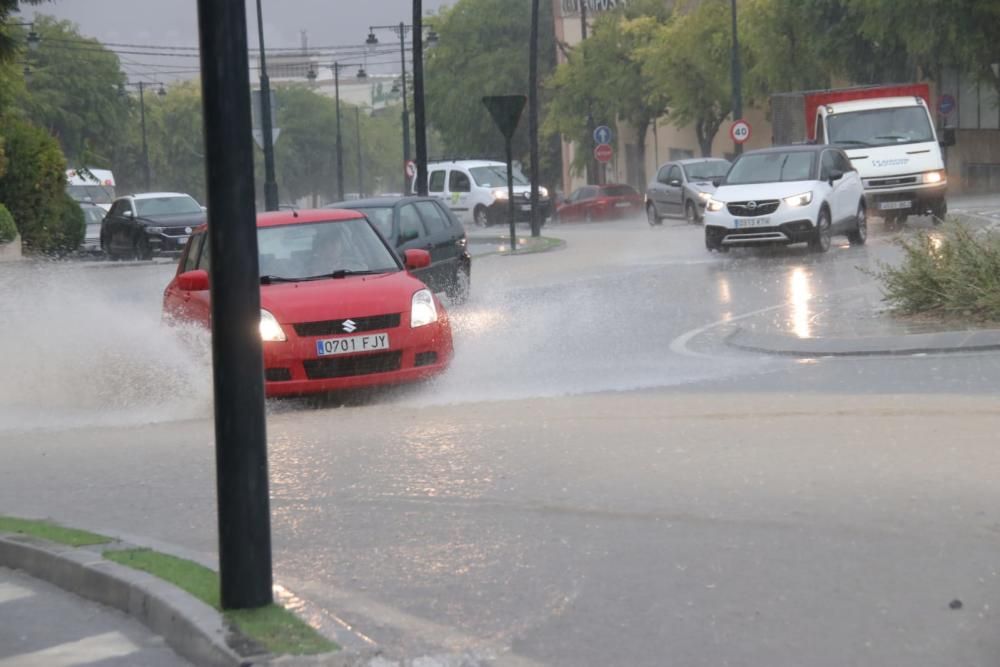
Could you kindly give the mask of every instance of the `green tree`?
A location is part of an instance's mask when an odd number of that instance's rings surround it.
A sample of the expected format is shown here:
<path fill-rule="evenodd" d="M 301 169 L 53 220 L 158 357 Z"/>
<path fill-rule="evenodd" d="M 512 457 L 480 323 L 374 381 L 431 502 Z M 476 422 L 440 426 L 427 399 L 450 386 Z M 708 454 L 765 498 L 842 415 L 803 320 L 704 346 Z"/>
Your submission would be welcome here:
<path fill-rule="evenodd" d="M 16 14 L 21 4 L 28 5 L 36 5 L 45 0 L 0 0 L 0 63 L 9 63 L 24 49 L 26 33 L 19 27 L 10 24 L 23 22 L 20 16 Z"/>
<path fill-rule="evenodd" d="M 41 38 L 40 47 L 31 55 L 32 80 L 16 103 L 20 111 L 34 123 L 45 128 L 58 139 L 70 164 L 84 166 L 111 166 L 113 156 L 122 136 L 122 128 L 128 123 L 128 105 L 115 93 L 125 80 L 117 55 L 103 47 L 97 40 L 83 37 L 71 23 L 46 16 L 39 16 L 34 19 L 34 28 Z"/>
<path fill-rule="evenodd" d="M 574 167 L 579 170 L 590 157 L 591 134 L 593 125 L 623 120 L 636 132 L 640 183 L 645 184 L 645 137 L 652 123 L 666 111 L 670 92 L 668 88 L 660 85 L 649 68 L 644 66 L 643 53 L 655 45 L 669 15 L 665 11 L 647 15 L 636 15 L 632 18 L 620 11 L 597 17 L 589 37 L 572 50 L 566 62 L 560 65 L 548 84 L 553 96 L 547 120 L 543 126 L 547 133 L 558 132 L 588 148 L 577 151 Z"/>
<path fill-rule="evenodd" d="M 671 22 L 660 27 L 650 44 L 642 48 L 643 71 L 662 93 L 670 95 L 669 118 L 678 127 L 693 125 L 703 156 L 710 156 L 713 141 L 721 125 L 732 111 L 731 60 L 731 22 L 730 3 L 725 0 L 704 0 L 677 13 Z M 741 61 L 752 66 L 747 49 L 741 45 Z"/>
<path fill-rule="evenodd" d="M 439 35 L 439 44 L 426 55 L 425 95 L 428 121 L 439 133 L 443 151 L 451 156 L 487 156 L 499 158 L 504 157 L 504 140 L 481 102 L 482 97 L 490 95 L 526 94 L 528 90 L 528 48 L 530 33 L 530 0 L 459 0 L 451 7 L 444 10 L 432 21 Z M 555 67 L 555 43 L 551 2 L 542 2 L 539 29 L 539 81 L 544 81 Z M 557 179 L 559 155 L 557 146 L 548 143 L 541 145 L 543 168 L 542 182 L 552 182 Z M 513 141 L 514 157 L 527 165 L 529 149 L 528 123 L 525 115 L 519 125 Z M 540 107 L 540 123 L 549 112 L 543 98 Z"/>
<path fill-rule="evenodd" d="M 27 250 L 38 253 L 58 252 L 66 240 L 61 228 L 66 179 L 65 175 L 66 163 L 57 141 L 44 130 L 12 115 L 0 118 L 0 137 L 3 137 L 6 157 L 15 168 L 9 168 L 0 179 L 0 202 L 6 206 L 14 218 Z"/>

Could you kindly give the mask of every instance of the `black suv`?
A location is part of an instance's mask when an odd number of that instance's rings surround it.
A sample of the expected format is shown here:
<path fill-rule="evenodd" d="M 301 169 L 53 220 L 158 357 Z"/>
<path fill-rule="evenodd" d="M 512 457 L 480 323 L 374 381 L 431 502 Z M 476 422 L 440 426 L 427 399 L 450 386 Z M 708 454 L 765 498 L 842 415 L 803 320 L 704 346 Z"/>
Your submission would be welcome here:
<path fill-rule="evenodd" d="M 175 253 L 183 250 L 194 228 L 206 222 L 206 211 L 191 195 L 165 192 L 136 194 L 116 199 L 102 224 L 100 235 L 101 247 L 110 258 L 124 257 L 142 259 L 150 259 L 155 253 Z"/>
<path fill-rule="evenodd" d="M 365 215 L 401 257 L 407 249 L 425 249 L 431 254 L 431 265 L 413 272 L 434 292 L 445 292 L 453 303 L 462 303 L 467 299 L 470 287 L 471 257 L 468 251 L 465 229 L 455 216 L 437 198 L 412 196 L 361 199 L 331 204 L 328 208 L 357 210 Z"/>

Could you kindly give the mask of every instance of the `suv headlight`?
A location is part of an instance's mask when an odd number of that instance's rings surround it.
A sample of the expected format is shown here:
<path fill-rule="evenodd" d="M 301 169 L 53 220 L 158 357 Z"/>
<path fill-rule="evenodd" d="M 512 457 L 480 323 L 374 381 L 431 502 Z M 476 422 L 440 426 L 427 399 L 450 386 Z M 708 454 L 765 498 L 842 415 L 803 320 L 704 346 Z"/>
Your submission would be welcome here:
<path fill-rule="evenodd" d="M 942 170 L 934 170 L 936 171 L 925 172 L 922 176 L 922 182 L 925 184 L 936 184 L 944 182 L 946 179 L 946 173 Z"/>
<path fill-rule="evenodd" d="M 706 205 L 706 210 L 712 212 L 716 212 L 722 210 L 725 205 L 724 202 L 722 202 L 713 198 L 709 198 Z"/>
<path fill-rule="evenodd" d="M 492 191 L 494 198 L 500 200 L 508 200 L 509 194 L 506 188 L 497 188 Z"/>
<path fill-rule="evenodd" d="M 804 193 L 784 198 L 784 203 L 790 207 L 798 207 L 805 206 L 811 203 L 813 196 L 813 192 Z"/>
<path fill-rule="evenodd" d="M 411 302 L 411 313 L 410 322 L 411 328 L 415 328 L 431 324 L 437 321 L 438 317 L 433 296 L 430 291 L 425 288 L 414 293 Z"/>
<path fill-rule="evenodd" d="M 159 226 L 145 226 L 144 231 L 148 234 L 160 234 L 164 232 L 164 228 Z"/>
<path fill-rule="evenodd" d="M 267 342 L 283 342 L 287 340 L 286 336 L 276 318 L 267 310 L 261 309 L 260 322 L 259 327 L 262 341 Z"/>

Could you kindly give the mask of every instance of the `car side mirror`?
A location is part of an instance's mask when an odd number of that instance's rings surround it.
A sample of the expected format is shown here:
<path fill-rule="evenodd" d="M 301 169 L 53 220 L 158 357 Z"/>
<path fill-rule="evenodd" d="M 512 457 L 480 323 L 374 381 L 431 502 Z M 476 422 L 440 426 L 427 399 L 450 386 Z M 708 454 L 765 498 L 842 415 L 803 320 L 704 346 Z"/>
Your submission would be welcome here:
<path fill-rule="evenodd" d="M 956 135 L 955 128 L 943 128 L 939 140 L 939 146 L 946 147 L 954 146 L 956 142 Z"/>
<path fill-rule="evenodd" d="M 177 278 L 177 283 L 179 288 L 184 291 L 203 291 L 209 289 L 209 276 L 206 270 L 201 269 L 197 269 L 182 273 Z"/>
<path fill-rule="evenodd" d="M 418 249 L 409 249 L 404 252 L 404 261 L 405 265 L 408 270 L 414 270 L 427 267 L 431 262 L 430 254 L 426 250 Z"/>
<path fill-rule="evenodd" d="M 839 180 L 844 177 L 844 172 L 836 169 L 831 169 L 828 175 L 829 182 L 832 183 Z"/>
<path fill-rule="evenodd" d="M 720 186 L 723 180 L 721 177 L 716 177 L 711 180 L 711 182 L 715 188 Z"/>
<path fill-rule="evenodd" d="M 128 209 L 123 212 L 124 217 L 130 218 L 134 217 L 134 212 L 130 209 Z"/>

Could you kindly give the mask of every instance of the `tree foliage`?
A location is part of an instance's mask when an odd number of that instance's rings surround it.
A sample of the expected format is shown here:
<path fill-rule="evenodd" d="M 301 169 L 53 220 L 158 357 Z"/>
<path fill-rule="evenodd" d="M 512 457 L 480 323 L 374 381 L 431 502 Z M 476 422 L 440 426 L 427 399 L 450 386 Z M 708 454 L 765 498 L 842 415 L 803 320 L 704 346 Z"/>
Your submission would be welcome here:
<path fill-rule="evenodd" d="M 486 95 L 528 94 L 530 18 L 530 0 L 458 0 L 452 7 L 444 10 L 433 22 L 439 36 L 439 44 L 426 55 L 425 93 L 428 123 L 440 134 L 443 151 L 450 156 L 489 156 L 499 158 L 504 157 L 504 140 L 480 100 Z M 539 29 L 539 81 L 543 81 L 556 66 L 552 2 L 541 2 Z M 558 166 L 558 147 L 548 143 L 541 146 L 543 170 L 541 181 L 555 181 Z M 513 143 L 514 157 L 527 164 L 529 149 L 528 123 L 526 116 L 521 119 Z M 542 96 L 540 107 L 540 123 L 553 112 Z"/>
<path fill-rule="evenodd" d="M 61 228 L 62 206 L 65 195 L 66 163 L 57 141 L 43 129 L 15 116 L 9 115 L 0 119 L 0 135 L 4 141 L 4 148 L 8 161 L 17 168 L 9 168 L 0 179 L 0 201 L 11 211 L 27 250 L 40 253 L 58 252 L 66 240 Z"/>

